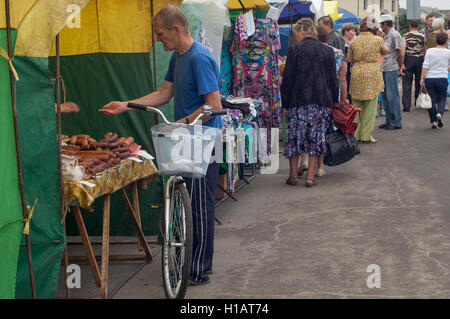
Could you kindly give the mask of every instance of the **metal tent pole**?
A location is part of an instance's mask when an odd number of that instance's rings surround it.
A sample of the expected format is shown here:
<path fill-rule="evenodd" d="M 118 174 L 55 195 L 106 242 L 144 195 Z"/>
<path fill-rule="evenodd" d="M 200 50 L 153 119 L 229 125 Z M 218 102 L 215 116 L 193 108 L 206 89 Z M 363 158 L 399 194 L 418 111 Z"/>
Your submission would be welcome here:
<path fill-rule="evenodd" d="M 61 95 L 60 91 L 61 85 L 60 57 L 60 44 L 59 33 L 55 39 L 55 44 L 56 52 L 55 56 L 56 76 L 56 94 L 57 116 L 57 137 L 58 161 L 59 183 L 60 204 L 60 208 L 61 216 L 64 216 L 65 212 L 64 197 L 64 184 L 62 171 L 61 144 L 62 125 L 61 124 Z M 64 261 L 64 271 L 66 280 L 65 285 L 66 295 L 66 299 L 70 299 L 70 291 L 67 285 L 67 279 L 68 257 L 67 245 L 66 228 L 66 223 L 64 218 L 63 224 L 65 239 L 66 243 L 65 244 L 63 255 Z"/>
<path fill-rule="evenodd" d="M 14 76 L 12 70 L 10 70 L 10 80 L 11 94 L 13 115 L 16 150 L 17 164 L 18 168 L 19 188 L 21 199 L 21 204 L 24 221 L 27 219 L 27 212 L 25 202 L 25 198 L 23 182 L 22 165 L 21 157 L 19 136 L 16 104 L 15 93 L 15 87 Z M 31 289 L 33 299 L 36 299 L 36 293 L 35 280 L 33 270 L 30 236 L 27 233 L 25 236 L 30 277 Z M 11 36 L 10 5 L 9 0 L 5 0 L 6 21 L 7 31 L 8 53 L 9 59 L 11 60 L 13 55 L 12 51 Z"/>
<path fill-rule="evenodd" d="M 154 91 L 157 91 L 157 85 L 156 68 L 156 64 L 155 45 L 155 35 L 153 25 L 152 23 L 152 44 L 153 62 L 153 71 Z M 153 0 L 150 0 L 151 19 L 152 20 L 154 16 L 154 5 Z"/>

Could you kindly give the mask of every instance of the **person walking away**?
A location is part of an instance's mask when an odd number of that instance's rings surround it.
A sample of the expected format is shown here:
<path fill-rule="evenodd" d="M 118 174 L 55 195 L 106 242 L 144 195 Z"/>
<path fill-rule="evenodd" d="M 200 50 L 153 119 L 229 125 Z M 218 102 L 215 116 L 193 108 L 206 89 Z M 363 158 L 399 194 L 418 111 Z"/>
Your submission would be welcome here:
<path fill-rule="evenodd" d="M 180 123 L 193 122 L 198 115 L 202 113 L 203 105 L 210 105 L 215 111 L 222 108 L 219 92 L 219 66 L 207 47 L 193 40 L 189 32 L 188 19 L 180 9 L 172 5 L 168 5 L 159 11 L 152 20 L 157 40 L 163 43 L 164 51 L 175 51 L 171 58 L 165 79 L 159 90 L 130 102 L 156 107 L 167 104 L 173 96 L 175 120 Z M 186 185 L 191 195 L 193 222 L 193 248 L 190 280 L 189 285 L 201 285 L 209 283 L 209 275 L 212 271 L 212 266 L 214 246 L 214 217 L 216 190 L 218 175 L 218 163 L 214 162 L 209 165 L 204 179 L 196 180 L 185 178 Z M 127 107 L 128 102 L 112 101 L 98 111 L 107 115 L 114 115 L 133 110 Z M 221 117 L 207 117 L 203 125 L 217 128 L 221 128 Z"/>
<path fill-rule="evenodd" d="M 328 44 L 335 48 L 336 48 L 344 52 L 345 48 L 345 42 L 343 38 L 334 30 L 334 24 L 332 18 L 328 16 L 322 16 L 318 21 L 318 26 L 325 28 L 327 31 L 329 35 L 329 39 Z"/>
<path fill-rule="evenodd" d="M 347 101 L 347 84 L 346 77 L 348 68 L 348 64 L 345 60 L 345 56 L 342 51 L 327 44 L 329 39 L 328 32 L 323 28 L 319 26 L 317 29 L 318 36 L 318 40 L 327 46 L 333 49 L 335 59 L 336 63 L 336 75 L 339 83 L 340 93 L 339 97 L 340 101 Z M 325 176 L 324 157 L 320 155 L 315 176 L 320 177 Z"/>
<path fill-rule="evenodd" d="M 425 85 L 425 86 L 432 101 L 432 107 L 429 112 L 430 121 L 434 130 L 438 127 L 442 128 L 443 124 L 442 120 L 444 113 L 446 104 L 448 80 L 448 73 L 450 70 L 450 52 L 447 48 L 448 35 L 444 32 L 440 32 L 436 37 L 437 46 L 427 50 L 422 70 L 421 85 Z"/>
<path fill-rule="evenodd" d="M 383 74 L 383 78 L 385 86 L 384 92 L 382 92 L 382 99 L 386 114 L 386 122 L 378 127 L 378 128 L 389 130 L 400 129 L 402 128 L 401 117 L 400 98 L 398 84 L 399 71 L 403 64 L 402 43 L 402 38 L 400 34 L 393 26 L 393 20 L 392 16 L 386 14 L 380 16 L 380 23 L 384 36 L 385 43 L 389 50 L 389 52 L 383 56 L 382 66 Z"/>
<path fill-rule="evenodd" d="M 437 34 L 444 32 L 444 28 L 445 20 L 442 18 L 437 18 L 433 20 L 432 26 L 434 31 L 431 33 L 426 37 L 425 50 L 436 47 L 437 46 L 436 39 Z"/>
<path fill-rule="evenodd" d="M 435 15 L 432 13 L 428 14 L 426 17 L 425 23 L 426 21 L 426 26 L 419 31 L 420 33 L 424 35 L 425 38 L 427 38 L 429 34 L 430 34 L 434 31 L 432 25 L 433 22 L 435 18 Z"/>
<path fill-rule="evenodd" d="M 344 56 L 347 57 L 348 52 L 351 41 L 355 38 L 356 34 L 356 27 L 354 24 L 350 23 L 345 23 L 342 28 L 341 30 L 342 36 L 345 42 Z M 347 63 L 347 72 L 346 76 L 347 88 L 347 96 L 350 103 L 352 103 L 351 97 L 349 93 L 350 84 L 351 76 L 351 63 Z"/>
<path fill-rule="evenodd" d="M 378 97 L 384 86 L 381 65 L 381 57 L 388 53 L 388 48 L 385 44 L 382 38 L 376 35 L 379 25 L 374 16 L 370 16 L 362 19 L 360 25 L 360 35 L 354 39 L 350 45 L 349 51 L 347 57 L 347 61 L 352 63 L 352 76 L 350 84 L 350 92 L 353 103 L 356 107 L 361 108 L 360 114 L 356 116 L 355 121 L 359 125 L 355 133 L 355 138 L 365 144 L 373 144 L 377 141 L 372 137 L 375 120 L 377 107 Z"/>
<path fill-rule="evenodd" d="M 289 159 L 290 173 L 286 183 L 292 186 L 297 185 L 298 173 L 298 160 L 301 153 L 309 153 L 308 170 L 304 186 L 311 187 L 316 185 L 315 170 L 320 156 L 326 156 L 326 147 L 325 136 L 330 123 L 332 106 L 338 102 L 339 91 L 336 73 L 336 63 L 333 50 L 329 47 L 324 45 L 317 40 L 317 32 L 312 19 L 308 18 L 301 18 L 294 26 L 294 36 L 297 42 L 289 49 L 281 87 L 282 106 L 289 111 L 288 133 L 284 156 Z"/>
<path fill-rule="evenodd" d="M 403 40 L 403 48 L 405 51 L 404 63 L 402 67 L 404 75 L 402 78 L 402 96 L 403 112 L 410 112 L 412 97 L 411 99 L 412 83 L 414 78 L 415 87 L 414 96 L 416 101 L 420 92 L 420 83 L 423 60 L 424 60 L 425 46 L 425 37 L 418 31 L 419 25 L 418 20 L 412 20 L 409 24 L 409 32 L 404 35 Z"/>

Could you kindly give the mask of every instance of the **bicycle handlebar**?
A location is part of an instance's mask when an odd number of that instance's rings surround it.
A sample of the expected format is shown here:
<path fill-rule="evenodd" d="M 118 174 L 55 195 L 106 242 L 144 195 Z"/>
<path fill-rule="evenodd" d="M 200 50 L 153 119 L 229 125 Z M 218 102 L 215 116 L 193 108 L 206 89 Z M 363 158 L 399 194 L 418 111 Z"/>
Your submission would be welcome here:
<path fill-rule="evenodd" d="M 203 112 L 197 116 L 197 118 L 189 125 L 195 125 L 196 122 L 201 118 L 205 116 L 213 116 L 226 115 L 227 113 L 228 112 L 224 109 L 218 110 L 212 110 L 211 106 L 205 105 L 203 108 Z M 127 106 L 131 108 L 141 110 L 148 111 L 152 111 L 158 113 L 163 119 L 166 124 L 171 124 L 160 110 L 156 108 L 139 104 L 132 102 L 128 102 Z"/>
<path fill-rule="evenodd" d="M 147 110 L 147 106 L 146 106 L 139 104 L 131 102 L 128 102 L 127 106 L 131 108 L 142 110 L 146 111 Z"/>
<path fill-rule="evenodd" d="M 227 110 L 226 109 L 222 109 L 220 110 L 215 110 L 211 111 L 211 116 L 227 115 L 225 114 L 227 114 Z"/>

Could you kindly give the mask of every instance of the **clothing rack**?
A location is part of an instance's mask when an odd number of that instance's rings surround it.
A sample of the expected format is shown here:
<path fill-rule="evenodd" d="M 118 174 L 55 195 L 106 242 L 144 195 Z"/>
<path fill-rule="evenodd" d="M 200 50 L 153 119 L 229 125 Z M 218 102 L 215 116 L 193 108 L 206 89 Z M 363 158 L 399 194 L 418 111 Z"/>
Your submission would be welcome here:
<path fill-rule="evenodd" d="M 242 172 L 242 177 L 240 174 L 240 179 L 235 183 L 240 183 L 240 185 L 235 189 L 234 194 L 232 194 L 225 189 L 222 186 L 218 185 L 216 186 L 228 195 L 224 197 L 224 198 L 217 201 L 216 202 L 215 207 L 217 207 L 229 198 L 234 199 L 232 200 L 236 202 L 238 201 L 233 195 L 239 191 L 240 190 L 244 187 L 244 186 L 252 184 L 250 183 L 256 176 L 255 171 L 258 165 L 258 164 L 253 163 L 246 165 L 251 167 L 251 173 L 249 174 L 245 174 L 245 172 Z M 220 225 L 222 225 L 221 221 L 216 217 L 215 216 L 215 221 Z M 244 169 L 244 171 L 246 167 L 242 164 L 242 169 Z M 241 169 L 241 164 L 240 166 L 239 164 L 239 169 Z"/>

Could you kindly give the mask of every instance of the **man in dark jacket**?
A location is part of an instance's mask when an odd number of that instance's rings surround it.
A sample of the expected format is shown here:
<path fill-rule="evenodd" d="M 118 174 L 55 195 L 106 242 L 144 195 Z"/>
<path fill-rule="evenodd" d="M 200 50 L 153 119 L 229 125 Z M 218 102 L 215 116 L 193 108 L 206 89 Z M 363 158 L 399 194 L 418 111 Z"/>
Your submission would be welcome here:
<path fill-rule="evenodd" d="M 343 52 L 345 51 L 345 42 L 343 38 L 335 31 L 334 30 L 334 26 L 332 18 L 328 16 L 322 16 L 318 21 L 318 26 L 323 28 L 328 31 L 329 35 L 329 39 L 328 44 L 333 47 L 339 49 Z"/>

